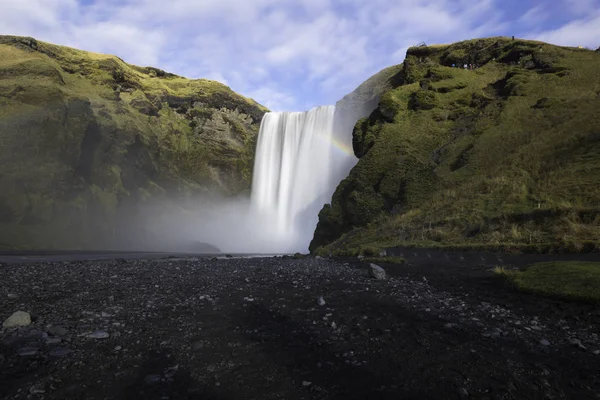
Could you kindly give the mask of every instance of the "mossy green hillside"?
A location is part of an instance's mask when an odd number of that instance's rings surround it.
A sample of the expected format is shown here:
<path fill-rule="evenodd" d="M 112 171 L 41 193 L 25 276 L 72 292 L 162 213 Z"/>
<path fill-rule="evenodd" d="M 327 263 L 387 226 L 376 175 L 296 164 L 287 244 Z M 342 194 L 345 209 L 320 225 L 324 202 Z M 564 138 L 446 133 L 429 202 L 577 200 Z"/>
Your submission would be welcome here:
<path fill-rule="evenodd" d="M 42 42 L 31 38 L 0 36 L 0 155 L 3 167 L 0 174 L 0 248 L 96 247 L 98 236 L 114 235 L 114 221 L 125 204 L 130 210 L 142 203 L 162 198 L 180 201 L 204 193 L 239 194 L 249 189 L 257 134 L 265 108 L 218 82 L 202 79 L 191 80 L 151 67 L 138 67 L 126 63 L 118 57 L 88 52 Z"/>
<path fill-rule="evenodd" d="M 542 251 L 562 250 L 581 251 L 598 249 L 600 241 L 600 54 L 589 50 L 554 46 L 546 43 L 506 38 L 487 38 L 440 46 L 410 48 L 395 80 L 396 85 L 384 93 L 376 111 L 356 124 L 353 135 L 354 152 L 360 159 L 348 178 L 340 183 L 330 204 L 321 210 L 311 250 L 324 254 L 356 250 L 366 246 L 382 248 L 404 245 L 465 248 L 497 248 Z M 474 64 L 476 69 L 463 69 L 463 64 Z"/>

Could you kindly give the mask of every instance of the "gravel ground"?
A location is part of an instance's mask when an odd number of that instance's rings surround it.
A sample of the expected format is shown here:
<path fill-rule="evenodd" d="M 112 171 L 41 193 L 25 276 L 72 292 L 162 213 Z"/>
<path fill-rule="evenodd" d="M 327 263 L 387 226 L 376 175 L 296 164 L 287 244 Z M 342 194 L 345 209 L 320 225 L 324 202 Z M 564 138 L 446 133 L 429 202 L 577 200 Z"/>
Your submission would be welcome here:
<path fill-rule="evenodd" d="M 475 257 L 449 260 L 447 255 L 415 254 L 405 266 L 382 265 L 389 276 L 384 281 L 370 277 L 367 264 L 313 258 L 298 260 L 288 258 L 120 260 L 7 265 L 0 267 L 0 322 L 18 310 L 32 314 L 32 324 L 21 328 L 3 328 L 0 332 L 0 399 L 12 399 L 324 399 L 600 399 L 600 312 L 597 306 L 553 300 L 518 293 L 493 276 L 491 265 Z"/>

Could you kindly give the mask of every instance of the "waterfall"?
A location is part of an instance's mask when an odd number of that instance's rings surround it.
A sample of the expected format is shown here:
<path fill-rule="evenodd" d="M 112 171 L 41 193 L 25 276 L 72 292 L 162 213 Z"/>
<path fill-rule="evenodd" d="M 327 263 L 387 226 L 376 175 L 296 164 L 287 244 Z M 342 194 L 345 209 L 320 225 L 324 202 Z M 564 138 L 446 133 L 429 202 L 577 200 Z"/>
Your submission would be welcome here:
<path fill-rule="evenodd" d="M 334 133 L 335 106 L 324 106 L 315 108 L 307 112 L 272 112 L 265 114 L 261 124 L 255 159 L 251 200 L 254 214 L 260 216 L 261 226 L 280 242 L 288 245 L 280 251 L 306 251 L 317 223 L 319 211 L 325 203 L 329 202 L 341 175 L 345 176 L 356 160 L 351 151 L 351 131 L 342 135 Z"/>

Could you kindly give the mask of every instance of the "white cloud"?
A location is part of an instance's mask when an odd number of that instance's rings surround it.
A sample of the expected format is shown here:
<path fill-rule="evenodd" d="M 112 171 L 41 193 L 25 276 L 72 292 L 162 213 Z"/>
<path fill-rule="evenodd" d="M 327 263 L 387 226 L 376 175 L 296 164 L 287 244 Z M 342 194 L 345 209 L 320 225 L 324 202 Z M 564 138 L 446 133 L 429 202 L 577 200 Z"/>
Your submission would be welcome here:
<path fill-rule="evenodd" d="M 40 39 L 93 51 L 116 54 L 128 62 L 155 66 L 171 72 L 194 78 L 204 77 L 217 80 L 277 111 L 334 102 L 380 69 L 402 61 L 407 47 L 422 41 L 429 43 L 446 43 L 474 37 L 505 34 L 508 26 L 501 8 L 504 3 L 498 0 L 347 0 L 170 0 L 166 7 L 164 0 L 104 0 L 85 6 L 74 0 L 0 0 L 0 33 L 34 36 Z M 555 31 L 536 32 L 537 37 L 557 43 L 591 45 L 598 33 L 599 20 L 589 15 L 600 0 L 563 0 L 579 19 Z M 519 23 L 529 22 L 532 30 L 544 15 L 542 7 L 529 10 Z"/>
<path fill-rule="evenodd" d="M 267 87 L 262 87 L 262 88 L 245 93 L 246 96 L 254 99 L 258 101 L 269 109 L 273 111 L 287 110 L 290 111 L 304 111 L 290 108 L 295 106 L 295 101 L 293 97 L 289 95 Z M 257 99 L 266 99 L 261 102 Z"/>
<path fill-rule="evenodd" d="M 557 29 L 534 33 L 532 35 L 535 39 L 556 44 L 568 46 L 582 46 L 596 49 L 600 44 L 600 11 L 596 11 L 596 13 L 587 18 L 577 19 L 562 26 Z"/>
<path fill-rule="evenodd" d="M 544 5 L 537 5 L 526 12 L 519 20 L 519 22 L 528 26 L 536 26 L 546 20 L 549 16 L 547 9 Z"/>
<path fill-rule="evenodd" d="M 565 11 L 572 14 L 580 16 L 589 15 L 589 13 L 592 13 L 600 8 L 600 0 L 563 0 L 565 4 Z"/>

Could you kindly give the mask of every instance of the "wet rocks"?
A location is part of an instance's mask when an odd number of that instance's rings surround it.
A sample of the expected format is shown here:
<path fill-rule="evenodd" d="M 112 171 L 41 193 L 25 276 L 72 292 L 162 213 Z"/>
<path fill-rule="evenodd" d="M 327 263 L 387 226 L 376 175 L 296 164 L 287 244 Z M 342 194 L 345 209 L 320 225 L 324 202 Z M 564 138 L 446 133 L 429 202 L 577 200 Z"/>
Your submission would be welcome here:
<path fill-rule="evenodd" d="M 67 335 L 68 331 L 64 327 L 60 326 L 52 326 L 47 329 L 48 334 L 53 335 L 51 336 L 61 337 Z"/>
<path fill-rule="evenodd" d="M 87 338 L 96 339 L 106 339 L 110 337 L 110 335 L 109 333 L 105 331 L 100 330 L 87 334 L 86 336 Z"/>
<path fill-rule="evenodd" d="M 371 263 L 368 268 L 369 275 L 374 278 L 378 280 L 385 280 L 386 278 L 386 273 L 384 269 L 379 266 L 375 264 Z"/>
<path fill-rule="evenodd" d="M 8 318 L 3 322 L 3 328 L 9 328 L 22 327 L 27 326 L 31 324 L 31 316 L 29 313 L 21 311 L 16 311 Z"/>
<path fill-rule="evenodd" d="M 72 353 L 73 353 L 73 350 L 66 348 L 62 348 L 58 347 L 53 349 L 49 352 L 49 356 L 54 357 L 63 357 Z"/>
<path fill-rule="evenodd" d="M 17 351 L 18 355 L 24 357 L 36 355 L 39 351 L 39 348 L 33 347 L 24 347 L 20 349 Z"/>

